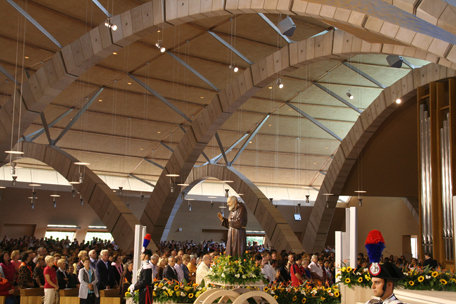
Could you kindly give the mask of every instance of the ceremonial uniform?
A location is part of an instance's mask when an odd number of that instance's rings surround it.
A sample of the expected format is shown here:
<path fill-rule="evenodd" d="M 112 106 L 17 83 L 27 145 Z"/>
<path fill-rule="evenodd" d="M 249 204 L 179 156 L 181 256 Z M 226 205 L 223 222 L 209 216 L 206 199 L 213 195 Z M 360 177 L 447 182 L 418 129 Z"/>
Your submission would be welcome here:
<path fill-rule="evenodd" d="M 139 290 L 139 304 L 151 304 L 152 302 L 152 294 L 153 290 L 152 283 L 152 268 L 149 262 L 150 261 L 143 261 L 142 266 L 138 280 L 138 281 L 134 286 L 134 290 Z"/>
<path fill-rule="evenodd" d="M 394 285 L 398 280 L 403 279 L 404 275 L 401 269 L 389 262 L 384 263 L 380 263 L 381 256 L 384 248 L 385 248 L 385 242 L 379 230 L 373 230 L 369 232 L 366 240 L 365 245 L 371 263 L 368 268 L 372 279 L 374 295 L 381 299 L 373 299 L 365 303 L 368 304 L 401 304 L 403 303 L 394 296 Z M 383 297 L 387 297 L 386 299 L 382 300 Z M 380 286 L 378 282 L 382 283 Z M 376 282 L 373 282 L 375 278 Z M 393 285 L 390 285 L 392 281 Z"/>
<path fill-rule="evenodd" d="M 381 300 L 373 299 L 365 303 L 368 304 L 403 304 L 403 302 L 402 302 L 396 298 L 394 294 L 391 295 L 391 296 L 382 302 Z"/>

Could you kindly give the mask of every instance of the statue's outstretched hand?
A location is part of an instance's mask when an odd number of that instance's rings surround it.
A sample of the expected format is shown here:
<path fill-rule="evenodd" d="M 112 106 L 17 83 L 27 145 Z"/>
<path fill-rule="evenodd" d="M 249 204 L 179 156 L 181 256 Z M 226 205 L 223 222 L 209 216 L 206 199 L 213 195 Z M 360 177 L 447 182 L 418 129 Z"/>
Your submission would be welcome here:
<path fill-rule="evenodd" d="M 221 222 L 222 220 L 223 222 L 223 217 L 221 213 L 218 213 L 217 215 Z"/>

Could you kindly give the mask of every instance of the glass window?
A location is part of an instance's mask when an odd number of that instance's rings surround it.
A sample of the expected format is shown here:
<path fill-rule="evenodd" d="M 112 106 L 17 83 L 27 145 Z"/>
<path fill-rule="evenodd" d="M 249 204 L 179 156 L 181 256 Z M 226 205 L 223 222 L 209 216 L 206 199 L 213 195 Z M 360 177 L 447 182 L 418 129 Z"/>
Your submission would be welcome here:
<path fill-rule="evenodd" d="M 258 245 L 263 245 L 264 241 L 264 236 L 247 236 L 246 239 L 247 239 L 247 243 L 250 242 L 251 242 L 252 245 L 254 243 L 252 242 L 257 242 Z"/>
<path fill-rule="evenodd" d="M 110 241 L 113 241 L 113 237 L 112 237 L 111 233 L 107 232 L 87 232 L 86 236 L 85 238 L 86 242 L 92 241 L 94 237 L 102 240 L 104 241 L 106 240 Z"/>
<path fill-rule="evenodd" d="M 55 241 L 58 237 L 59 240 L 66 239 L 67 235 L 70 241 L 73 241 L 75 234 L 75 232 L 73 231 L 46 231 L 45 236 L 45 238 L 50 238 L 52 235 L 52 237 Z"/>

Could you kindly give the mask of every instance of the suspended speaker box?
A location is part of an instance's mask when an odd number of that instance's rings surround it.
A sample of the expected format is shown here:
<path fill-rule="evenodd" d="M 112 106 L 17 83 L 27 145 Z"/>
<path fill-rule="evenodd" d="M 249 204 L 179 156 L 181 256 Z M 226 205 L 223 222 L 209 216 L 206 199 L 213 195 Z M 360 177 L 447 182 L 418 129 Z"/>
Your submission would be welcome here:
<path fill-rule="evenodd" d="M 386 59 L 388 63 L 389 66 L 395 68 L 401 68 L 402 66 L 403 60 L 401 56 L 395 55 L 388 55 Z"/>
<path fill-rule="evenodd" d="M 288 37 L 290 37 L 294 34 L 296 27 L 295 23 L 293 21 L 290 17 L 288 17 L 278 23 L 278 27 L 282 34 Z"/>

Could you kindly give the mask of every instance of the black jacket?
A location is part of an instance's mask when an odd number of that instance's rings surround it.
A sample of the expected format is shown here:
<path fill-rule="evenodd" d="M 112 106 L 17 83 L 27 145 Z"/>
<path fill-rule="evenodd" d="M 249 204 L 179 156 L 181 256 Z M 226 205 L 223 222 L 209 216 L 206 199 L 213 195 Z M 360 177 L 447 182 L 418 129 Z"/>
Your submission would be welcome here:
<path fill-rule="evenodd" d="M 149 264 L 142 269 L 141 270 L 140 275 L 138 281 L 135 285 L 135 290 L 139 290 L 139 304 L 151 304 L 152 302 L 152 294 L 153 290 L 152 283 L 152 270 Z"/>
<path fill-rule="evenodd" d="M 96 271 L 98 279 L 98 283 L 97 284 L 98 290 L 102 290 L 106 289 L 106 286 L 110 286 L 110 288 L 113 288 L 116 284 L 113 269 L 114 271 L 113 266 L 112 266 L 108 260 L 108 264 L 107 262 L 108 267 L 106 267 L 105 263 L 101 259 L 97 262 L 96 267 Z"/>
<path fill-rule="evenodd" d="M 175 269 L 168 265 L 167 265 L 164 270 L 163 275 L 164 280 L 165 278 L 171 281 L 172 280 L 178 280 L 177 273 Z"/>

